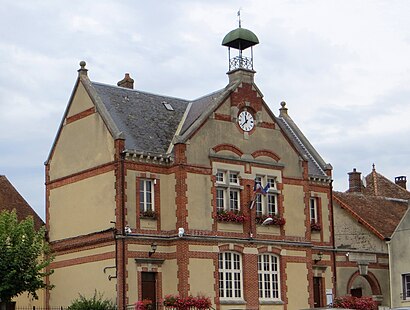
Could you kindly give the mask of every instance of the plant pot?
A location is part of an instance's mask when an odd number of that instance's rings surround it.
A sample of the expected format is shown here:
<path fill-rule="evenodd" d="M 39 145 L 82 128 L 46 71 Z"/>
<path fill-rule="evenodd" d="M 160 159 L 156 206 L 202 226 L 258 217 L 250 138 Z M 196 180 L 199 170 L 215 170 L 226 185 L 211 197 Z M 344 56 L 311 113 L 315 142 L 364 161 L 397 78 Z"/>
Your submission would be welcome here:
<path fill-rule="evenodd" d="M 12 301 L 8 302 L 0 302 L 0 310 L 15 310 L 16 306 L 16 302 Z"/>

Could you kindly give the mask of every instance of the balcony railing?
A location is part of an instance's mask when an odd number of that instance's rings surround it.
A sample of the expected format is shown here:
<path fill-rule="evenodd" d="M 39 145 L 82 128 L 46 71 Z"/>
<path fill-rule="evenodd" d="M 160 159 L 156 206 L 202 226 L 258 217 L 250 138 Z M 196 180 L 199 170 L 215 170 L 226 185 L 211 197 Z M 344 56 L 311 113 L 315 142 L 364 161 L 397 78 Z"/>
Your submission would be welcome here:
<path fill-rule="evenodd" d="M 229 65 L 229 69 L 230 71 L 232 70 L 241 68 L 249 70 L 253 70 L 253 63 L 252 58 L 245 57 L 241 56 L 237 56 L 235 57 L 230 59 Z"/>

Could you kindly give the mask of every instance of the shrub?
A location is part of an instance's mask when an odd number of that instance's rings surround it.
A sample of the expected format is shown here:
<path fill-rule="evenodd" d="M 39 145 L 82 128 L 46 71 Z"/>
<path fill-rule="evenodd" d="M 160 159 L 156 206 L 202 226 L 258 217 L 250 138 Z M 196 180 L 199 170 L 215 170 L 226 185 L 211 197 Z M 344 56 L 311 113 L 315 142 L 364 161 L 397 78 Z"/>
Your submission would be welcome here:
<path fill-rule="evenodd" d="M 346 308 L 364 310 L 377 310 L 378 308 L 377 303 L 370 297 L 359 297 L 361 298 L 350 296 L 341 296 L 343 297 L 339 297 L 335 298 L 333 305 L 334 308 Z"/>
<path fill-rule="evenodd" d="M 116 304 L 112 301 L 108 299 L 103 299 L 103 294 L 99 293 L 95 290 L 93 297 L 89 298 L 87 298 L 79 293 L 79 298 L 74 300 L 68 308 L 68 310 L 116 310 Z"/>
<path fill-rule="evenodd" d="M 174 308 L 180 310 L 184 310 L 194 308 L 202 310 L 209 309 L 211 308 L 211 301 L 209 297 L 201 296 L 197 296 L 195 297 L 191 295 L 185 298 L 177 296 L 170 295 L 166 295 L 164 299 L 164 306 L 167 307 Z"/>

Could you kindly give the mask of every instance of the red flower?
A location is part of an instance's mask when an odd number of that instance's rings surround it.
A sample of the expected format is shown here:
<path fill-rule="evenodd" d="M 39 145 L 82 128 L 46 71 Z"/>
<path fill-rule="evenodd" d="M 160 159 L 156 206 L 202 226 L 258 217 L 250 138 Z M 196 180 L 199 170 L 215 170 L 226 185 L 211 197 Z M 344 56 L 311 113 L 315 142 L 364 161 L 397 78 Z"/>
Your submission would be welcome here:
<path fill-rule="evenodd" d="M 375 301 L 370 297 L 360 297 L 360 298 L 352 296 L 341 296 L 343 297 L 338 297 L 334 299 L 333 307 L 338 308 L 346 308 L 364 310 L 377 310 L 378 306 L 377 307 L 377 302 Z"/>
<path fill-rule="evenodd" d="M 319 231 L 321 230 L 321 226 L 320 223 L 312 221 L 311 222 L 311 230 L 314 231 Z"/>
<path fill-rule="evenodd" d="M 135 305 L 135 310 L 149 310 L 153 309 L 152 300 L 146 299 L 144 299 L 144 300 L 136 302 Z"/>
<path fill-rule="evenodd" d="M 270 217 L 274 220 L 266 225 L 272 225 L 283 226 L 286 222 L 285 218 L 281 217 L 277 215 L 273 215 L 275 216 Z M 260 215 L 262 216 L 257 216 L 255 220 L 257 224 L 261 224 L 269 217 L 265 215 Z"/>
<path fill-rule="evenodd" d="M 216 217 L 218 221 L 227 222 L 239 223 L 243 223 L 246 219 L 246 218 L 241 212 L 237 211 L 228 211 L 222 210 L 224 211 L 218 211 L 217 216 L 218 217 Z"/>
<path fill-rule="evenodd" d="M 204 296 L 200 296 L 194 297 L 191 295 L 187 297 L 182 297 L 170 295 L 166 295 L 164 299 L 164 306 L 167 307 L 179 310 L 183 310 L 190 309 L 194 308 L 202 310 L 209 309 L 211 308 L 211 302 L 210 298 Z"/>

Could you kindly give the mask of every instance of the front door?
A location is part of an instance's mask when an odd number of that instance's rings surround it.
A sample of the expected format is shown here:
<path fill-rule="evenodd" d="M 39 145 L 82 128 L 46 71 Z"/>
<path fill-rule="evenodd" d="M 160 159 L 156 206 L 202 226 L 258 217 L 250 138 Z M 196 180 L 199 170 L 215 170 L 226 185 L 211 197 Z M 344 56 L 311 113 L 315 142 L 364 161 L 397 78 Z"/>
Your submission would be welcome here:
<path fill-rule="evenodd" d="M 351 289 L 350 292 L 352 296 L 360 298 L 361 296 L 362 298 L 362 288 L 354 288 L 356 289 Z"/>
<path fill-rule="evenodd" d="M 313 277 L 313 289 L 314 297 L 314 308 L 321 307 L 323 307 L 322 290 L 322 277 Z"/>
<path fill-rule="evenodd" d="M 141 275 L 142 295 L 142 299 L 148 299 L 152 301 L 153 305 L 153 309 L 156 309 L 156 273 L 152 272 L 142 272 Z"/>

